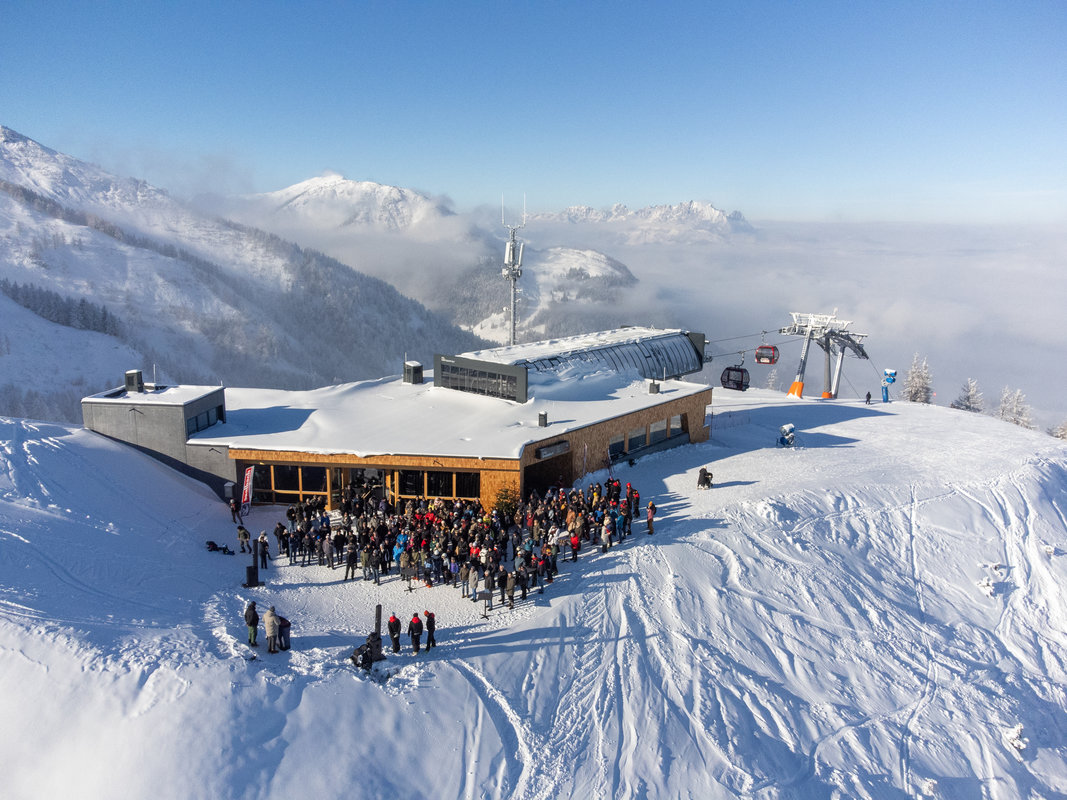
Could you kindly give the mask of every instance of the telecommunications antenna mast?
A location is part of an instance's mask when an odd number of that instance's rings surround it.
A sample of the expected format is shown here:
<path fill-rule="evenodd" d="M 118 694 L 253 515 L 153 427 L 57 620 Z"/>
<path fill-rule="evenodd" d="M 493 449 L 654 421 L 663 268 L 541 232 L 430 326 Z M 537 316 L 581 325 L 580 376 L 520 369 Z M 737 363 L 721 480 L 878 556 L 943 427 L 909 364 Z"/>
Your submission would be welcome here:
<path fill-rule="evenodd" d="M 516 231 L 524 227 L 526 223 L 526 203 L 524 194 L 524 207 L 522 224 L 515 226 L 507 224 L 504 214 L 503 195 L 502 199 L 502 224 L 509 230 L 509 236 L 505 249 L 504 263 L 501 276 L 510 281 L 510 322 L 509 345 L 516 345 L 516 283 L 522 274 L 521 268 L 524 243 L 516 241 Z"/>

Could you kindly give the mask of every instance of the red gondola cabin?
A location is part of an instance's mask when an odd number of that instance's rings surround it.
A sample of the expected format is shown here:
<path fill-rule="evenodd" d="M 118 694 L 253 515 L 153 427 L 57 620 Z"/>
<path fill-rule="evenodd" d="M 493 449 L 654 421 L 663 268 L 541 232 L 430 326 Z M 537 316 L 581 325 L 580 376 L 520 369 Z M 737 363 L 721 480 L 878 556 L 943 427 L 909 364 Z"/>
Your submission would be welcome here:
<path fill-rule="evenodd" d="M 777 347 L 772 345 L 761 345 L 756 348 L 755 355 L 755 361 L 760 364 L 776 364 L 779 354 Z"/>

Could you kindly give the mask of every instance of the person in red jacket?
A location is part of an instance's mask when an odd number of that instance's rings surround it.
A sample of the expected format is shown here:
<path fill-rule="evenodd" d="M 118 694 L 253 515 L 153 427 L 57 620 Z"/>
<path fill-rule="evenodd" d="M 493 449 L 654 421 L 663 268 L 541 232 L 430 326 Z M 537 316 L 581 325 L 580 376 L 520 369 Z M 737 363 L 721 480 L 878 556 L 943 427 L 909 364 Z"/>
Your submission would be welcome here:
<path fill-rule="evenodd" d="M 411 639 L 414 654 L 417 655 L 420 650 L 420 644 L 423 631 L 423 625 L 418 613 L 419 612 L 415 612 L 409 624 L 407 632 Z"/>
<path fill-rule="evenodd" d="M 391 614 L 387 624 L 388 631 L 392 644 L 393 653 L 400 653 L 400 643 L 401 623 L 395 614 Z"/>

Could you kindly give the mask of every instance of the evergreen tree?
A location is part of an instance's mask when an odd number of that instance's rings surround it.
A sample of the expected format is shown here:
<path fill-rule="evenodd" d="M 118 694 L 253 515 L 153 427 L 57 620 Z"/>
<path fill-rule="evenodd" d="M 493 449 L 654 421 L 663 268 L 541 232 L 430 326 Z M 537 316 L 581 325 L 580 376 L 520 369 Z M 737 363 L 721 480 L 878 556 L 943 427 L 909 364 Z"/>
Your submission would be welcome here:
<path fill-rule="evenodd" d="M 780 390 L 778 379 L 777 367 L 772 367 L 766 379 L 765 388 L 772 390 Z"/>
<path fill-rule="evenodd" d="M 1050 429 L 1049 433 L 1056 438 L 1067 440 L 1067 419 L 1057 427 Z"/>
<path fill-rule="evenodd" d="M 919 355 L 916 353 L 903 385 L 901 399 L 912 402 L 930 404 L 933 398 L 932 377 L 925 357 L 920 363 Z"/>
<path fill-rule="evenodd" d="M 1002 393 L 1000 403 L 996 415 L 1001 420 L 1029 429 L 1034 429 L 1031 417 L 1031 411 L 1021 390 L 1011 390 L 1006 386 Z"/>
<path fill-rule="evenodd" d="M 959 397 L 949 405 L 951 408 L 973 412 L 982 412 L 984 405 L 984 399 L 982 393 L 978 390 L 977 381 L 972 378 L 968 378 L 962 389 Z"/>

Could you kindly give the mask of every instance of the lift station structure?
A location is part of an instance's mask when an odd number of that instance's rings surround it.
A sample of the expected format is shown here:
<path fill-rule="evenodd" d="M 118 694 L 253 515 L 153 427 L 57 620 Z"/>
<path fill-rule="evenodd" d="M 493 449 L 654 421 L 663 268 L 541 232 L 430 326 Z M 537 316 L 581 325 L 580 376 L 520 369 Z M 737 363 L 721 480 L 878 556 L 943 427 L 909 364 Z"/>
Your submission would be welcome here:
<path fill-rule="evenodd" d="M 806 363 L 811 343 L 815 342 L 823 349 L 825 357 L 823 398 L 837 398 L 845 351 L 852 350 L 859 359 L 869 358 L 861 342 L 867 334 L 850 333 L 847 328 L 852 322 L 837 320 L 835 310 L 831 315 L 791 312 L 793 324 L 778 330 L 780 335 L 805 336 L 795 380 L 790 387 L 788 395 L 800 398 L 803 394 Z M 836 354 L 837 360 L 831 376 L 831 360 Z"/>

